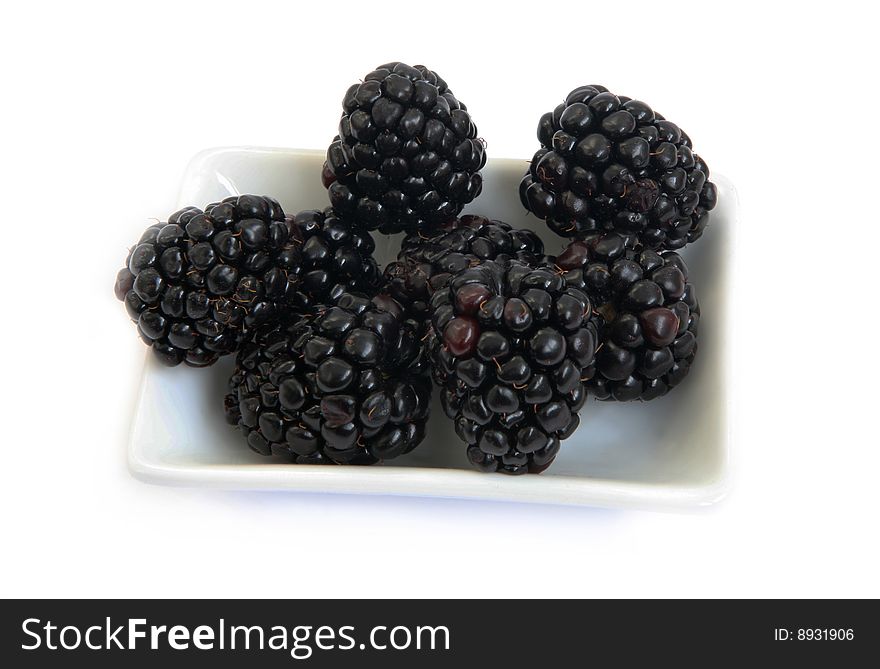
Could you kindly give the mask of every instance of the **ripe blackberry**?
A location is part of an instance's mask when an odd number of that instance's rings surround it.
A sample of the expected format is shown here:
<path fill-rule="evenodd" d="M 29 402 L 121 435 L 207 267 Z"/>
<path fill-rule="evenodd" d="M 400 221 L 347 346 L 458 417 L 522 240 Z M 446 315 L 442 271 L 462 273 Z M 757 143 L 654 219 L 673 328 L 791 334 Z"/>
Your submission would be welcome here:
<path fill-rule="evenodd" d="M 516 258 L 530 265 L 544 258 L 543 243 L 535 233 L 527 229 L 517 230 L 504 222 L 468 214 L 447 223 L 429 235 L 422 233 L 409 234 L 403 240 L 398 260 L 388 264 L 384 272 L 390 294 L 400 303 L 408 308 L 413 317 L 427 322 L 429 300 L 434 291 L 443 287 L 453 275 L 474 264 L 486 260 Z"/>
<path fill-rule="evenodd" d="M 310 211 L 298 214 L 295 220 L 286 219 L 281 206 L 271 198 L 244 194 L 209 205 L 203 210 L 189 206 L 171 215 L 167 222 L 150 226 L 128 256 L 125 267 L 117 273 L 115 292 L 136 324 L 141 337 L 164 364 L 176 365 L 182 362 L 199 367 L 213 364 L 219 356 L 236 351 L 245 330 L 276 317 L 278 311 L 306 308 L 348 288 L 372 288 L 381 277 L 372 254 L 374 246 L 369 234 L 356 231 L 333 215 Z"/>
<path fill-rule="evenodd" d="M 468 444 L 467 456 L 476 469 L 514 474 L 544 471 L 556 457 L 561 441 L 572 434 L 580 422 L 577 414 L 587 395 L 581 376 L 593 363 L 598 339 L 589 297 L 583 291 L 567 286 L 560 273 L 549 267 L 534 268 L 515 260 L 507 262 L 488 261 L 458 273 L 443 290 L 436 292 L 431 299 L 433 331 L 429 340 L 435 380 L 442 389 L 441 399 L 446 414 L 454 420 L 457 434 Z"/>
<path fill-rule="evenodd" d="M 300 310 L 336 299 L 347 290 L 374 294 L 383 283 L 381 272 L 373 255 L 375 243 L 371 235 L 329 207 L 323 211 L 305 210 L 296 214 L 292 223 L 293 235 L 298 244 L 300 253 L 296 266 L 288 270 L 288 277 L 295 275 L 297 288 L 291 295 L 289 305 Z"/>
<path fill-rule="evenodd" d="M 620 400 L 650 400 L 665 394 L 686 376 L 697 352 L 697 334 L 700 310 L 694 287 L 688 280 L 688 270 L 682 258 L 673 251 L 658 253 L 652 250 L 628 247 L 621 235 L 610 233 L 571 243 L 556 259 L 556 265 L 564 271 L 567 285 L 583 288 L 591 297 L 600 324 L 600 342 L 588 387 L 597 398 Z"/>
<path fill-rule="evenodd" d="M 654 249 L 676 249 L 699 238 L 707 225 L 710 211 L 716 204 L 717 193 L 706 164 L 693 150 L 690 138 L 674 124 L 640 101 L 612 94 L 603 85 L 581 86 L 571 92 L 563 103 L 541 117 L 538 127 L 538 136 L 541 146 L 532 159 L 530 170 L 521 181 L 519 190 L 523 206 L 546 222 L 553 231 L 563 236 L 580 237 L 592 232 L 608 230 L 635 237 L 645 246 Z"/>
<path fill-rule="evenodd" d="M 353 214 L 369 229 L 389 233 L 422 229 L 449 221 L 480 193 L 482 185 L 480 170 L 485 165 L 485 150 L 465 106 L 458 101 L 441 78 L 425 67 L 394 62 L 382 65 L 349 88 L 343 100 L 343 111 L 338 134 L 329 148 L 322 178 L 334 207 L 343 212 Z"/>
<path fill-rule="evenodd" d="M 264 455 L 281 455 L 296 463 L 371 464 L 407 453 L 423 440 L 428 415 L 431 384 L 427 370 L 424 344 L 418 339 L 416 323 L 403 319 L 401 307 L 384 294 L 372 299 L 346 292 L 332 305 L 307 315 L 291 314 L 286 320 L 255 329 L 241 348 L 225 402 L 227 420 L 240 428 L 252 450 Z"/>

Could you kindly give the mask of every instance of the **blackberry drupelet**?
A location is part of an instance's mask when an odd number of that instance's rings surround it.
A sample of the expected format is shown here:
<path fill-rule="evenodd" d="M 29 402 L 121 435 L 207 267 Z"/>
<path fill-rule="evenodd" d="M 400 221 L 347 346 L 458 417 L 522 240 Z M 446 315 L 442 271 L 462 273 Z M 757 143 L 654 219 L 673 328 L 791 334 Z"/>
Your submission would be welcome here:
<path fill-rule="evenodd" d="M 579 238 L 590 233 L 607 230 L 634 237 L 646 247 L 656 249 L 676 249 L 701 237 L 716 202 L 717 193 L 706 164 L 693 150 L 690 138 L 674 124 L 640 101 L 612 94 L 603 85 L 581 86 L 571 92 L 563 103 L 541 117 L 538 127 L 538 136 L 541 146 L 532 159 L 530 169 L 520 183 L 520 197 L 525 208 L 544 220 L 553 231 L 563 236 Z"/>
<path fill-rule="evenodd" d="M 413 317 L 428 322 L 428 304 L 432 293 L 443 287 L 453 275 L 468 267 L 485 260 L 497 260 L 513 258 L 532 264 L 545 259 L 543 245 L 539 237 L 529 229 L 516 230 L 505 222 L 468 214 L 445 224 L 429 235 L 418 233 L 409 234 L 403 240 L 398 260 L 388 264 L 384 272 L 390 294 L 399 302 L 408 308 Z"/>
<path fill-rule="evenodd" d="M 435 380 L 442 389 L 441 399 L 446 414 L 454 420 L 456 432 L 467 444 L 467 457 L 478 470 L 514 474 L 543 471 L 553 462 L 562 441 L 572 434 L 580 422 L 577 413 L 585 401 L 584 371 L 592 366 L 598 339 L 589 298 L 584 291 L 567 286 L 560 272 L 551 267 L 534 268 L 514 260 L 506 262 L 488 261 L 457 273 L 446 288 L 435 293 L 431 300 L 433 330 L 429 340 Z"/>
<path fill-rule="evenodd" d="M 591 393 L 603 400 L 649 400 L 664 395 L 687 375 L 697 351 L 697 334 L 700 317 L 700 309 L 694 287 L 688 280 L 688 270 L 680 255 L 671 251 L 659 253 L 649 249 L 629 247 L 621 236 L 611 233 L 573 242 L 556 258 L 556 265 L 564 271 L 567 285 L 583 288 L 590 296 L 600 324 L 600 343 L 587 385 Z"/>
<path fill-rule="evenodd" d="M 286 320 L 255 329 L 239 351 L 225 404 L 227 420 L 240 428 L 252 450 L 264 455 L 278 455 L 297 463 L 371 464 L 407 453 L 423 440 L 428 413 L 431 388 L 424 345 L 418 336 L 416 323 L 403 319 L 401 307 L 385 294 L 372 298 L 345 292 L 335 303 L 307 315 L 291 314 Z"/>
<path fill-rule="evenodd" d="M 236 351 L 246 329 L 275 318 L 279 311 L 306 308 L 348 288 L 372 289 L 382 277 L 372 256 L 373 242 L 368 234 L 356 231 L 332 214 L 302 212 L 291 222 L 275 199 L 245 194 L 209 205 L 203 210 L 190 206 L 171 215 L 167 222 L 149 226 L 117 275 L 115 293 L 124 303 L 142 338 L 164 364 L 175 365 L 184 362 L 192 366 L 209 366 L 221 356 Z"/>
<path fill-rule="evenodd" d="M 329 147 L 322 179 L 334 208 L 346 214 L 354 214 L 365 227 L 387 233 L 424 229 L 450 221 L 479 194 L 482 186 L 480 170 L 485 165 L 485 150 L 465 106 L 458 101 L 441 78 L 423 66 L 414 67 L 396 62 L 383 65 L 366 75 L 362 83 L 352 85 L 345 95 L 338 135 Z"/>

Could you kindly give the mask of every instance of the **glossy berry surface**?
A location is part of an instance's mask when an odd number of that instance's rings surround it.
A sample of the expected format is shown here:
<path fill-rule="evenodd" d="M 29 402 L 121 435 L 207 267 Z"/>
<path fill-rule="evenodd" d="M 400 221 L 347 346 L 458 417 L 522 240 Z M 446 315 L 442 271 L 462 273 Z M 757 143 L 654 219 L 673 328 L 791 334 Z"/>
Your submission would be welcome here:
<path fill-rule="evenodd" d="M 123 269 L 118 273 L 115 288 L 116 296 L 123 301 L 142 338 L 164 364 L 175 365 L 184 362 L 192 366 L 209 366 L 221 356 L 236 351 L 247 322 L 255 322 L 274 311 L 275 292 L 267 291 L 266 278 L 272 267 L 283 268 L 290 266 L 297 251 L 291 239 L 290 226 L 279 204 L 270 198 L 244 195 L 210 205 L 203 210 L 193 207 L 184 208 L 171 215 L 167 222 L 150 226 L 130 252 Z"/>
<path fill-rule="evenodd" d="M 445 286 L 456 273 L 487 260 L 505 261 L 513 258 L 531 264 L 545 260 L 543 244 L 533 230 L 515 229 L 506 223 L 481 216 L 466 214 L 442 226 L 430 234 L 421 233 L 409 234 L 403 239 L 398 260 L 387 265 L 384 274 L 388 284 L 388 291 L 416 317 L 428 321 L 429 303 L 432 294 Z M 466 295 L 466 291 L 459 295 L 459 300 L 468 299 L 468 305 L 459 304 L 463 311 L 472 315 L 481 301 L 476 294 Z"/>
<path fill-rule="evenodd" d="M 477 137 L 477 129 L 464 105 L 459 102 L 438 75 L 424 67 L 395 62 L 380 66 L 365 76 L 362 82 L 351 86 L 345 94 L 338 135 L 329 147 L 322 181 L 328 189 L 332 205 L 341 212 L 354 215 L 361 225 L 387 233 L 425 229 L 450 221 L 480 193 L 482 185 L 480 173 L 486 159 L 483 143 Z"/>
<path fill-rule="evenodd" d="M 487 261 L 460 271 L 431 298 L 432 330 L 429 334 L 434 379 L 441 389 L 441 400 L 446 414 L 454 420 L 456 432 L 467 445 L 468 460 L 480 471 L 514 474 L 537 473 L 549 467 L 559 450 L 560 442 L 572 434 L 579 424 L 578 412 L 586 399 L 585 376 L 593 366 L 598 334 L 589 298 L 584 291 L 567 285 L 559 270 L 550 265 L 531 266 L 517 260 Z"/>
<path fill-rule="evenodd" d="M 288 302 L 291 307 L 301 310 L 335 299 L 346 290 L 358 291 L 373 294 L 382 283 L 381 271 L 374 257 L 375 243 L 371 235 L 350 220 L 341 216 L 328 207 L 325 211 L 309 210 L 301 211 L 294 216 L 291 226 L 300 252 L 292 271 L 288 270 L 287 277 L 296 287 Z"/>
<path fill-rule="evenodd" d="M 571 92 L 563 103 L 541 117 L 538 127 L 538 138 L 542 147 L 534 154 L 529 170 L 520 183 L 520 198 L 526 209 L 543 219 L 555 233 L 577 239 L 599 231 L 613 231 L 637 239 L 643 246 L 654 249 L 676 249 L 701 237 L 717 198 L 716 186 L 709 180 L 709 167 L 693 150 L 690 138 L 677 126 L 640 101 L 612 94 L 603 85 L 581 86 Z"/>
<path fill-rule="evenodd" d="M 375 245 L 367 232 L 355 231 L 335 215 L 306 211 L 289 220 L 276 200 L 267 197 L 241 195 L 208 205 L 204 210 L 189 206 L 169 216 L 168 222 L 150 226 L 130 252 L 123 269 L 117 273 L 114 292 L 123 301 L 143 340 L 165 365 L 206 366 L 237 349 L 246 331 L 293 309 L 305 309 L 349 289 L 373 289 L 381 277 L 372 253 Z"/>
<path fill-rule="evenodd" d="M 566 284 L 581 288 L 590 295 L 600 328 L 600 343 L 588 383 L 591 393 L 602 400 L 650 400 L 664 395 L 683 380 L 688 373 L 696 355 L 700 308 L 695 289 L 689 279 L 687 266 L 677 253 L 670 251 L 659 253 L 652 250 L 628 246 L 621 236 L 611 233 L 571 243 L 556 259 L 557 266 L 565 272 Z"/>
<path fill-rule="evenodd" d="M 389 298 L 343 293 L 333 305 L 321 306 L 308 315 L 296 315 L 254 330 L 238 353 L 225 402 L 227 421 L 239 427 L 251 449 L 263 455 L 275 455 L 294 463 L 372 464 L 408 453 L 424 439 L 431 389 L 424 344 L 419 339 L 416 323 L 405 319 L 401 307 Z"/>

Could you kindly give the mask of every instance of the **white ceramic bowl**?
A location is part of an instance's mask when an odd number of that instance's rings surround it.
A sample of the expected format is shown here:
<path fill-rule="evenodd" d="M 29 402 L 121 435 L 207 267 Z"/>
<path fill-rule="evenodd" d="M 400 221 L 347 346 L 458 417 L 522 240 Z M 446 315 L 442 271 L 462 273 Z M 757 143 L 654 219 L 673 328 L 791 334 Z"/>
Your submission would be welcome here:
<path fill-rule="evenodd" d="M 731 233 L 736 217 L 736 193 L 726 178 L 712 175 L 719 191 L 719 204 L 702 239 L 683 250 L 701 301 L 700 349 L 689 377 L 669 395 L 648 403 L 605 403 L 589 400 L 581 412 L 581 427 L 564 444 L 554 464 L 544 474 L 515 477 L 484 474 L 471 470 L 462 445 L 435 398 L 426 441 L 412 453 L 374 467 L 288 465 L 275 463 L 248 450 L 239 433 L 224 422 L 221 405 L 232 363 L 229 357 L 209 369 L 165 368 L 147 355 L 129 443 L 129 467 L 137 478 L 154 483 L 237 489 L 259 489 L 468 498 L 585 505 L 663 508 L 708 504 L 720 499 L 725 489 L 729 441 L 728 354 L 726 342 L 732 246 Z M 180 203 L 201 206 L 234 193 L 272 194 L 288 212 L 325 206 L 327 199 L 319 178 L 324 153 L 288 149 L 223 148 L 204 151 L 191 161 L 181 188 Z M 527 160 L 494 159 L 485 166 L 483 194 L 466 209 L 540 232 L 549 253 L 558 253 L 564 243 L 534 217 L 526 214 L 518 199 L 517 185 L 527 166 Z M 377 235 L 377 259 L 383 264 L 395 256 L 400 240 Z"/>

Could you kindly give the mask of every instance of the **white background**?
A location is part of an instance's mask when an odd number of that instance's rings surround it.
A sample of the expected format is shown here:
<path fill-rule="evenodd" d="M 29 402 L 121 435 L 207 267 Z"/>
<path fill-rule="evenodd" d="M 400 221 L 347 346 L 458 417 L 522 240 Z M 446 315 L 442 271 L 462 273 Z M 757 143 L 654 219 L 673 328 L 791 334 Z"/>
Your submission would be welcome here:
<path fill-rule="evenodd" d="M 878 572 L 878 292 L 875 286 L 880 200 L 880 109 L 876 23 L 862 9 L 870 3 L 776 4 L 649 2 L 443 3 L 282 2 L 18 3 L 5 7 L 0 42 L 0 145 L 2 320 L 0 503 L 0 596 L 880 596 Z M 742 199 L 732 339 L 736 361 L 734 486 L 727 500 L 707 510 L 683 514 L 639 513 L 455 501 L 202 491 L 148 486 L 129 477 L 123 452 L 143 349 L 110 286 L 128 248 L 152 218 L 171 213 L 187 159 L 206 146 L 243 144 L 321 148 L 332 138 L 344 89 L 379 63 L 397 59 L 437 69 L 470 109 L 494 157 L 531 157 L 537 118 L 579 83 L 603 83 L 616 92 L 643 99 L 685 128 L 712 169 L 733 179 Z"/>

